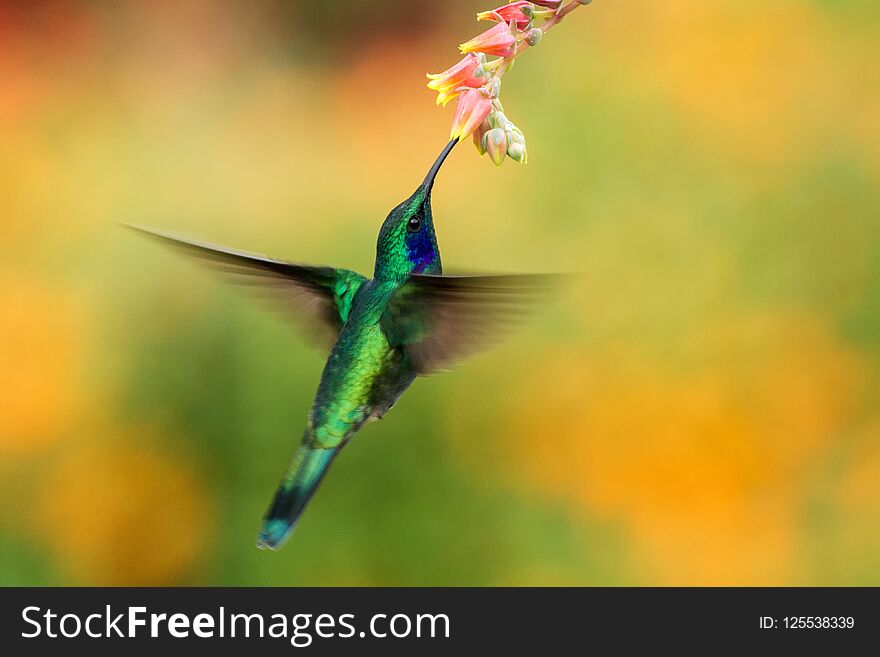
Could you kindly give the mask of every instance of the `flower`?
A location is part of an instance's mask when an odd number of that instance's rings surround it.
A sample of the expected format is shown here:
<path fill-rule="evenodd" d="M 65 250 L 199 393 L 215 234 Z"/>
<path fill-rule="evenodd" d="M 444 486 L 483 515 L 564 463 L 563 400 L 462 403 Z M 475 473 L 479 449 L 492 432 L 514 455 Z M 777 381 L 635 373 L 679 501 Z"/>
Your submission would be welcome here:
<path fill-rule="evenodd" d="M 532 0 L 532 4 L 538 5 L 549 9 L 556 10 L 561 6 L 563 0 Z"/>
<path fill-rule="evenodd" d="M 458 100 L 451 131 L 451 138 L 460 140 L 468 136 L 487 118 L 493 107 L 491 98 L 481 89 L 466 89 L 461 94 Z"/>
<path fill-rule="evenodd" d="M 493 163 L 500 165 L 507 158 L 520 163 L 527 162 L 526 142 L 522 131 L 507 119 L 500 101 L 502 77 L 509 71 L 522 52 L 537 45 L 548 31 L 580 5 L 590 4 L 591 0 L 572 0 L 563 6 L 562 0 L 539 0 L 534 2 L 519 0 L 477 14 L 477 19 L 495 21 L 494 26 L 459 46 L 464 58 L 441 74 L 428 74 L 428 87 L 438 93 L 436 104 L 445 106 L 452 98 L 459 98 L 450 134 L 455 141 L 471 136 L 479 155 L 488 154 Z M 537 20 L 539 27 L 533 27 Z"/>
<path fill-rule="evenodd" d="M 516 40 L 511 30 L 511 26 L 500 21 L 497 25 L 459 46 L 461 53 L 479 52 L 500 57 L 510 57 L 516 53 Z"/>
<path fill-rule="evenodd" d="M 461 87 L 480 87 L 486 82 L 486 74 L 482 67 L 485 58 L 482 54 L 469 53 L 457 63 L 442 73 L 436 74 L 427 74 L 429 81 L 426 87 L 438 92 L 437 104 L 445 106 L 451 99 L 459 95 Z"/>
<path fill-rule="evenodd" d="M 491 20 L 502 21 L 508 24 L 513 21 L 516 28 L 521 29 L 527 28 L 531 22 L 533 14 L 532 9 L 532 3 L 525 1 L 519 1 L 510 3 L 494 10 L 481 12 L 477 14 L 477 20 Z"/>

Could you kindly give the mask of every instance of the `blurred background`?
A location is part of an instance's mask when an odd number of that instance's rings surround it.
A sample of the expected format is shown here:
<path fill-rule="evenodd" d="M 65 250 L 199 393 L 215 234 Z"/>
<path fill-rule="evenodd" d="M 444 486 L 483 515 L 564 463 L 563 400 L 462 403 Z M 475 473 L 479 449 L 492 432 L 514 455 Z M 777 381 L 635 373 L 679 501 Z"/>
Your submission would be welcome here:
<path fill-rule="evenodd" d="M 418 381 L 382 423 L 367 426 L 337 461 L 289 544 L 278 554 L 253 547 L 258 524 L 303 428 L 326 355 L 306 347 L 283 320 L 185 259 L 116 226 L 117 221 L 141 223 L 280 257 L 371 272 L 377 230 L 390 208 L 410 194 L 445 141 L 454 108 L 438 109 L 423 77 L 457 62 L 456 45 L 489 26 L 473 21 L 482 1 L 140 2 L 4 2 L 0 12 L 0 585 L 880 585 L 880 5 L 870 0 L 620 0 L 595 3 L 572 14 L 505 77 L 504 108 L 529 138 L 529 165 L 494 167 L 467 143 L 454 151 L 433 191 L 437 229 L 446 268 L 504 271 L 580 271 L 586 275 L 517 338 L 447 374 Z"/>

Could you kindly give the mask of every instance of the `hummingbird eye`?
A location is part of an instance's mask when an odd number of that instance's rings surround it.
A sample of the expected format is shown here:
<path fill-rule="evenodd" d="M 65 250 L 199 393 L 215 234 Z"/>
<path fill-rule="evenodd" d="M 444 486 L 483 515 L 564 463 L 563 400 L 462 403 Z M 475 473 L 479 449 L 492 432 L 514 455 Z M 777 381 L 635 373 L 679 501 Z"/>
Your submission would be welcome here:
<path fill-rule="evenodd" d="M 409 219 L 407 226 L 410 232 L 415 232 L 419 230 L 421 226 L 421 216 L 415 215 Z"/>

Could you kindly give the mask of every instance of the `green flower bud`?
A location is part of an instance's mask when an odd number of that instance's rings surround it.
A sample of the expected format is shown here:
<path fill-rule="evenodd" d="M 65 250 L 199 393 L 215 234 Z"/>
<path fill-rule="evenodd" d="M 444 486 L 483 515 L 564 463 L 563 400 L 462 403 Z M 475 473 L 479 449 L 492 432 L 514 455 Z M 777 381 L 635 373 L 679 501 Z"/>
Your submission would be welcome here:
<path fill-rule="evenodd" d="M 483 140 L 483 146 L 490 158 L 496 166 L 500 166 L 506 156 L 508 149 L 508 142 L 507 133 L 501 128 L 493 128 L 486 133 Z"/>
<path fill-rule="evenodd" d="M 527 162 L 527 152 L 525 144 L 517 142 L 509 145 L 507 151 L 507 155 L 514 161 L 524 164 Z"/>
<path fill-rule="evenodd" d="M 507 155 L 515 161 L 525 164 L 527 160 L 527 152 L 525 139 L 521 131 L 514 126 L 514 129 L 507 132 Z"/>
<path fill-rule="evenodd" d="M 526 42 L 531 46 L 536 46 L 540 41 L 543 35 L 543 30 L 537 28 L 533 28 L 526 32 L 524 37 Z"/>

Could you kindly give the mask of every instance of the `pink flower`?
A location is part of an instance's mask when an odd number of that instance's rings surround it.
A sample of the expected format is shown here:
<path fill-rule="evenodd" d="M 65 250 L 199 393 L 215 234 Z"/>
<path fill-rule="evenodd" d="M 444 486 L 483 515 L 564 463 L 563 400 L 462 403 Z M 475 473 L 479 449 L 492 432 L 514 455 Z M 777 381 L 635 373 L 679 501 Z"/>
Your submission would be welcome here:
<path fill-rule="evenodd" d="M 516 40 L 509 25 L 500 21 L 498 24 L 467 42 L 460 45 L 459 48 L 462 53 L 479 52 L 494 56 L 504 57 L 508 57 L 514 54 L 516 50 Z"/>
<path fill-rule="evenodd" d="M 479 87 L 485 83 L 485 72 L 481 67 L 482 62 L 479 56 L 473 53 L 469 53 L 456 64 L 440 74 L 428 74 L 429 81 L 426 87 L 438 92 L 437 104 L 445 106 L 451 99 L 459 95 L 461 87 Z"/>
<path fill-rule="evenodd" d="M 551 9 L 555 11 L 561 6 L 563 0 L 532 0 L 533 4 L 534 4 Z"/>
<path fill-rule="evenodd" d="M 510 3 L 494 10 L 481 12 L 477 14 L 477 20 L 500 20 L 508 24 L 513 21 L 515 25 L 518 29 L 524 29 L 529 26 L 532 18 L 532 3 L 525 1 L 519 1 Z"/>
<path fill-rule="evenodd" d="M 492 110 L 492 99 L 485 94 L 482 89 L 466 89 L 461 94 L 458 100 L 451 131 L 451 138 L 462 140 L 468 136 L 485 120 Z"/>

